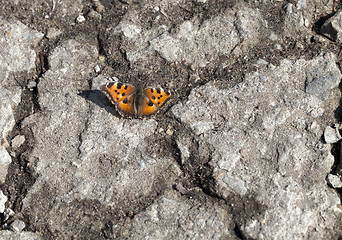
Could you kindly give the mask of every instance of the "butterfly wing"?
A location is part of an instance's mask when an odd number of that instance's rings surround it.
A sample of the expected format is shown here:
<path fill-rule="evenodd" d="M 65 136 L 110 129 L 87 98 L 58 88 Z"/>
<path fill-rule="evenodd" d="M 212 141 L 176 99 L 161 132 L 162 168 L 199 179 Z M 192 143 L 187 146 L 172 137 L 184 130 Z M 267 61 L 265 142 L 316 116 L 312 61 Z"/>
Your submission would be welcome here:
<path fill-rule="evenodd" d="M 115 106 L 117 111 L 123 116 L 126 117 L 134 117 L 136 112 L 135 110 L 134 103 L 134 99 L 135 87 L 131 85 L 127 84 L 119 83 L 109 83 L 104 85 L 100 86 L 100 90 L 104 93 Z"/>
<path fill-rule="evenodd" d="M 155 114 L 158 110 L 158 107 L 150 100 L 146 97 L 144 96 L 142 101 L 141 103 L 141 107 L 139 108 L 139 112 L 138 114 L 140 118 L 146 118 L 150 117 Z"/>
<path fill-rule="evenodd" d="M 159 108 L 161 108 L 169 99 L 170 101 L 171 94 L 170 92 L 161 88 L 146 88 L 144 91 L 145 96 L 156 106 Z"/>
<path fill-rule="evenodd" d="M 131 95 L 125 98 L 121 101 L 116 104 L 116 109 L 123 117 L 132 118 L 136 117 L 136 112 L 134 104 L 134 95 Z"/>
<path fill-rule="evenodd" d="M 127 84 L 117 83 L 107 83 L 107 84 L 100 86 L 100 90 L 108 97 L 113 104 L 115 104 L 119 102 L 124 100 L 127 96 L 129 96 L 133 94 L 135 90 L 135 87 L 131 85 Z"/>

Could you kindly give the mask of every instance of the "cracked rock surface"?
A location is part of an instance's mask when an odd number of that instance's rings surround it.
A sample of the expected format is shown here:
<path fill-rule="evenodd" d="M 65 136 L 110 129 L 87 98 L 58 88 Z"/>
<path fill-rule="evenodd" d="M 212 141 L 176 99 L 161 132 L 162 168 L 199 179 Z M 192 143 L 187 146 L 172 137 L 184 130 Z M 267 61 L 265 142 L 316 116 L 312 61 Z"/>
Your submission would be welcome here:
<path fill-rule="evenodd" d="M 256 200 L 267 207 L 260 219 L 255 218 L 241 224 L 246 236 L 253 238 L 269 238 L 286 239 L 294 236 L 304 238 L 310 227 L 315 226 L 316 230 L 314 237 L 324 238 L 327 229 L 332 226 L 341 210 L 339 206 L 340 198 L 326 186 L 325 176 L 329 173 L 334 160 L 329 151 L 329 145 L 319 142 L 324 130 L 316 123 L 315 129 L 311 129 L 313 123 L 318 121 L 323 113 L 323 102 L 316 96 L 303 92 L 303 80 L 312 70 L 317 68 L 324 62 L 334 62 L 334 56 L 319 56 L 309 61 L 303 60 L 288 61 L 284 60 L 276 67 L 270 64 L 260 66 L 258 71 L 248 74 L 241 83 L 229 89 L 218 89 L 212 81 L 201 87 L 193 89 L 186 102 L 175 105 L 171 110 L 179 120 L 191 129 L 199 146 L 197 150 L 200 157 L 208 154 L 207 150 L 200 145 L 209 145 L 210 164 L 213 170 L 212 176 L 215 185 L 212 191 L 226 199 L 235 194 L 242 196 L 253 194 Z M 335 64 L 329 71 L 339 71 Z M 321 216 L 330 216 L 325 219 Z M 342 77 L 339 73 L 338 80 Z"/>
<path fill-rule="evenodd" d="M 218 1 L 76 1 L 67 0 L 47 2 L 15 1 L 0 1 L 0 131 L 1 135 L 0 158 L 0 239 L 301 239 L 337 239 L 342 237 L 341 215 L 341 135 L 339 123 L 342 117 L 340 82 L 341 53 L 337 43 L 342 30 L 338 26 L 340 3 L 321 1 L 298 1 L 286 3 L 268 0 L 260 2 Z M 117 81 L 143 87 L 162 87 L 171 91 L 172 99 L 153 119 L 128 119 L 120 116 L 113 105 L 100 90 L 100 85 Z"/>

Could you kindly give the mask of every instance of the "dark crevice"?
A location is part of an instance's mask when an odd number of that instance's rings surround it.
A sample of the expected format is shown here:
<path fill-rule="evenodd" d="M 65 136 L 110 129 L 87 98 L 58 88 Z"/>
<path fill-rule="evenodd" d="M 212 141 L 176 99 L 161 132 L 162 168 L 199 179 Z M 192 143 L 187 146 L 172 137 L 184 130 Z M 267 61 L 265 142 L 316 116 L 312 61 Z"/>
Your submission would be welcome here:
<path fill-rule="evenodd" d="M 234 230 L 234 232 L 237 238 L 241 239 L 242 240 L 246 240 L 246 238 L 242 232 L 237 224 L 236 224 L 233 230 Z"/>
<path fill-rule="evenodd" d="M 99 54 L 105 56 L 106 56 L 106 53 L 103 42 L 100 36 L 100 34 L 97 34 L 98 50 Z"/>
<path fill-rule="evenodd" d="M 341 156 L 341 141 L 338 142 L 333 144 L 331 151 L 332 155 L 333 155 L 335 160 L 333 165 L 332 168 L 331 173 L 334 174 L 341 174 L 342 167 Z"/>
<path fill-rule="evenodd" d="M 21 101 L 15 109 L 14 116 L 16 124 L 7 138 L 12 139 L 20 134 L 26 138 L 23 144 L 17 148 L 13 148 L 12 146 L 8 146 L 6 150 L 9 152 L 12 158 L 12 162 L 9 167 L 7 175 L 4 183 L 0 185 L 0 188 L 8 198 L 6 206 L 14 211 L 16 218 L 20 216 L 28 228 L 29 222 L 28 218 L 21 214 L 22 206 L 22 201 L 26 196 L 29 189 L 36 181 L 37 175 L 34 169 L 35 162 L 29 162 L 30 154 L 34 146 L 34 138 L 32 130 L 28 127 L 22 127 L 21 125 L 23 120 L 27 117 L 41 110 L 38 98 L 38 90 L 37 86 L 41 77 L 49 69 L 47 55 L 44 55 L 42 51 L 37 57 L 37 61 L 35 79 L 31 78 L 36 82 L 36 85 L 30 89 L 26 87 L 30 77 L 26 76 L 22 77 L 21 80 L 14 78 L 18 85 L 22 87 Z M 0 219 L 1 225 L 0 230 L 12 221 L 11 217 L 5 223 L 2 215 Z"/>
<path fill-rule="evenodd" d="M 330 13 L 332 14 L 327 14 L 320 17 L 313 25 L 312 30 L 318 34 L 320 34 L 320 30 L 322 26 L 325 22 L 328 19 L 334 15 L 334 13 Z"/>

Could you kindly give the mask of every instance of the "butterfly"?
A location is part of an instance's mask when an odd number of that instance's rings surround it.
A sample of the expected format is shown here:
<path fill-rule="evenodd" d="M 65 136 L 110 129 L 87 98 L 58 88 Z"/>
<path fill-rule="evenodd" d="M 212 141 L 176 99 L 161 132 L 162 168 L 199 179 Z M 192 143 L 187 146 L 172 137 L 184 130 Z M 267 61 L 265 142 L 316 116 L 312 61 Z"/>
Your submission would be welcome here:
<path fill-rule="evenodd" d="M 171 99 L 171 93 L 168 91 L 161 88 L 147 88 L 143 89 L 141 86 L 135 87 L 133 85 L 121 83 L 107 83 L 107 84 L 100 86 L 100 90 L 108 97 L 110 101 L 114 104 L 117 111 L 121 116 L 129 118 L 147 118 L 152 116 L 158 112 L 166 103 L 167 101 Z"/>

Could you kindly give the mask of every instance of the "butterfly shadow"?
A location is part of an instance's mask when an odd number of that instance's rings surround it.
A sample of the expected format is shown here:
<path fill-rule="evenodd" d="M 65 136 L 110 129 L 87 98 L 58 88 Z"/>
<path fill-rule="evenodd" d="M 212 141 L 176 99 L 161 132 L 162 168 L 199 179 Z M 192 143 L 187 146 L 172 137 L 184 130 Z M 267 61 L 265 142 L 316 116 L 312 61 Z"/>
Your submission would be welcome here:
<path fill-rule="evenodd" d="M 115 109 L 115 107 L 108 99 L 100 90 L 87 90 L 80 92 L 78 95 L 82 97 L 88 101 L 90 101 L 92 102 L 101 108 L 103 108 L 109 113 L 115 116 L 116 117 L 121 118 L 121 117 Z"/>

